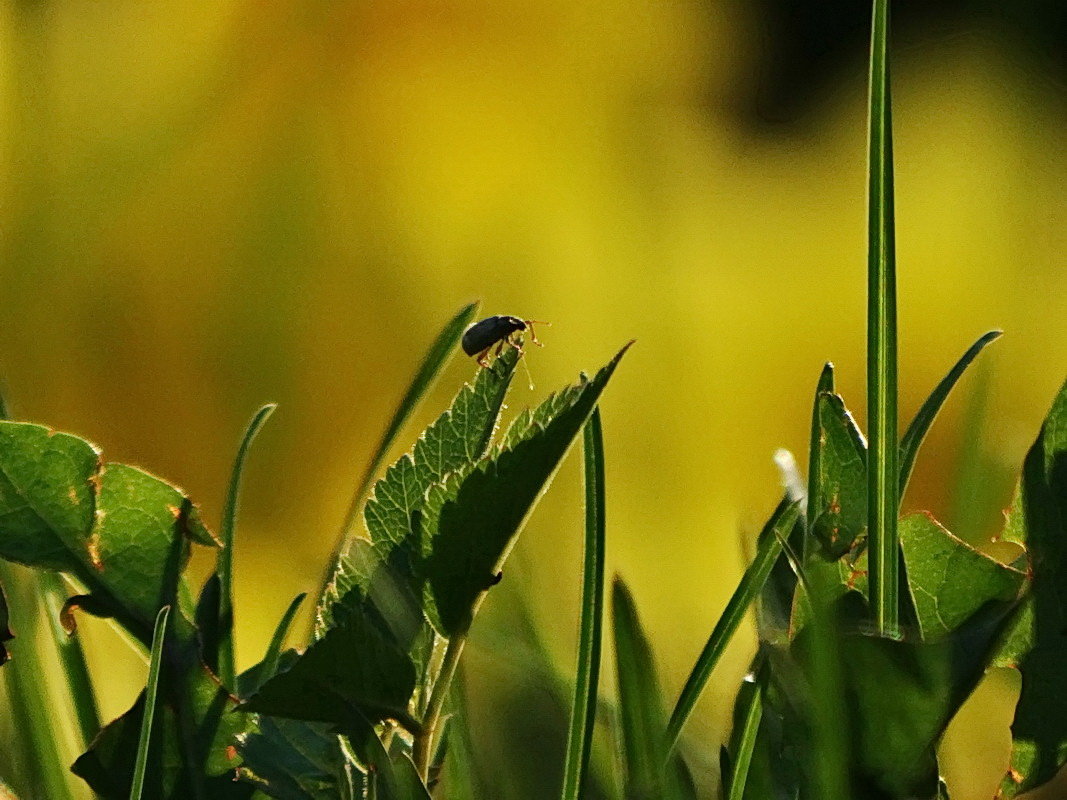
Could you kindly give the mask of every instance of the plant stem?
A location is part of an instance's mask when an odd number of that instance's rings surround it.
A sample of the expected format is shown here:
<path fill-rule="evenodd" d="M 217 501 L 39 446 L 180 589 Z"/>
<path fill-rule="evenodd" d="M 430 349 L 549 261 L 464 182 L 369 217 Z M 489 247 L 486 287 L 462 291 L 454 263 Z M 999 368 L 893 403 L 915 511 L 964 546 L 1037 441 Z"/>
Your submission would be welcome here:
<path fill-rule="evenodd" d="M 586 499 L 586 532 L 577 674 L 571 720 L 568 736 L 562 796 L 563 800 L 578 800 L 590 757 L 594 725 L 600 664 L 603 614 L 605 538 L 605 505 L 603 440 L 600 414 L 598 406 L 584 427 L 585 481 Z"/>
<path fill-rule="evenodd" d="M 429 768 L 432 760 L 433 745 L 441 715 L 466 642 L 466 634 L 457 634 L 448 641 L 441 669 L 430 696 L 422 728 L 414 738 L 413 759 L 419 775 L 424 782 L 428 781 Z"/>
<path fill-rule="evenodd" d="M 868 529 L 870 540 L 870 595 L 878 630 L 882 635 L 896 636 L 898 629 L 899 544 L 897 530 L 898 498 L 897 364 L 897 332 L 892 144 L 888 52 L 889 0 L 873 0 L 870 75 L 870 119 L 868 255 L 868 337 L 867 392 L 869 439 L 868 478 Z"/>

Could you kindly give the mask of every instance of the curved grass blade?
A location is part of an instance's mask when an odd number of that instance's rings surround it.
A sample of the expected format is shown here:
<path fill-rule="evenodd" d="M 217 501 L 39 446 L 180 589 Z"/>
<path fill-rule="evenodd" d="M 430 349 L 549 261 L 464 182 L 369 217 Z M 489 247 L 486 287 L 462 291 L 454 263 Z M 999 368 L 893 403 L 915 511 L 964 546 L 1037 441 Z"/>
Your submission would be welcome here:
<path fill-rule="evenodd" d="M 55 573 L 40 571 L 37 576 L 45 603 L 52 636 L 75 714 L 81 739 L 79 743 L 81 749 L 86 749 L 99 732 L 102 726 L 95 694 L 80 639 L 64 630 L 61 621 L 62 610 L 68 596 L 60 576 Z"/>
<path fill-rule="evenodd" d="M 868 528 L 870 539 L 870 579 L 872 606 L 878 631 L 894 636 L 898 628 L 899 543 L 896 524 L 898 511 L 897 330 L 892 135 L 888 48 L 889 28 L 889 0 L 873 0 L 870 62 L 868 272 L 868 320 L 867 391 L 869 438 L 868 487 Z"/>
<path fill-rule="evenodd" d="M 220 534 L 222 547 L 217 557 L 217 571 L 219 579 L 219 625 L 218 654 L 219 676 L 223 685 L 232 691 L 236 685 L 233 596 L 233 551 L 240 484 L 247 453 L 252 442 L 267 420 L 278 406 L 270 402 L 260 408 L 249 423 L 239 448 L 234 464 L 223 514 Z"/>
<path fill-rule="evenodd" d="M 743 681 L 737 702 L 738 720 L 741 724 L 740 728 L 735 728 L 731 743 L 729 765 L 730 771 L 724 774 L 724 797 L 728 800 L 742 800 L 744 793 L 763 711 L 762 684 L 755 675 L 749 675 Z"/>
<path fill-rule="evenodd" d="M 242 693 L 252 693 L 258 690 L 263 683 L 273 677 L 277 672 L 284 642 L 301 603 L 306 597 L 308 593 L 300 593 L 291 602 L 280 621 L 267 648 L 263 659 L 258 667 L 256 685 L 249 687 L 249 691 L 242 685 Z"/>
<path fill-rule="evenodd" d="M 921 407 L 910 424 L 900 443 L 899 466 L 899 499 L 903 498 L 920 447 L 934 420 L 948 396 L 962 375 L 983 349 L 1002 335 L 1002 330 L 992 330 L 980 337 L 961 357 L 949 372 L 939 383 Z"/>
<path fill-rule="evenodd" d="M 145 705 L 142 720 L 133 780 L 130 793 L 130 800 L 140 800 L 146 771 L 148 753 L 151 743 L 153 723 L 165 637 L 170 610 L 170 606 L 163 606 L 157 616 L 153 633 L 150 664 L 145 696 Z"/>
<path fill-rule="evenodd" d="M 443 328 L 424 357 L 415 376 L 397 407 L 386 429 L 354 495 L 343 526 L 343 540 L 347 540 L 358 527 L 360 516 L 374 477 L 378 472 L 388 451 L 394 443 L 402 428 L 414 412 L 445 366 L 465 330 L 473 320 L 481 303 L 476 301 L 464 306 Z"/>
<path fill-rule="evenodd" d="M 760 534 L 754 560 L 747 569 L 707 641 L 681 692 L 668 724 L 666 738 L 668 751 L 675 747 L 681 731 L 692 712 L 713 670 L 753 600 L 758 596 L 782 550 L 782 542 L 788 537 L 800 515 L 801 503 L 782 501 Z"/>
<path fill-rule="evenodd" d="M 4 675 L 14 728 L 22 733 L 17 738 L 18 756 L 26 765 L 26 776 L 45 796 L 59 800 L 73 800 L 75 796 L 67 778 L 68 770 L 59 750 L 61 735 L 53 726 L 54 716 L 46 686 L 41 677 L 47 671 L 32 635 L 33 617 L 23 613 L 31 608 L 38 589 L 32 573 L 16 574 L 14 568 L 0 558 L 0 582 L 8 588 L 19 634 L 12 648 L 12 659 L 0 672 Z"/>
<path fill-rule="evenodd" d="M 567 744 L 562 795 L 563 800 L 578 800 L 588 767 L 593 736 L 601 653 L 603 613 L 605 537 L 604 453 L 600 412 L 597 406 L 584 428 L 586 515 L 585 555 L 577 673 L 573 706 Z"/>

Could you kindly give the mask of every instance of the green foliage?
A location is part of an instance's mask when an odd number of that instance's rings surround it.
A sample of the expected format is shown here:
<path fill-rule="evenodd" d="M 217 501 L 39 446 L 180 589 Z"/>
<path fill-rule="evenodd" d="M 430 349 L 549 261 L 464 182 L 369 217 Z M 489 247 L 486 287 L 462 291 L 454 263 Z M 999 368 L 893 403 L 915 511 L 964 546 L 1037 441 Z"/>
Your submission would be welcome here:
<path fill-rule="evenodd" d="M 10 659 L 10 655 L 4 644 L 15 637 L 9 626 L 9 610 L 5 593 L 2 586 L 0 586 L 0 667 Z"/>
<path fill-rule="evenodd" d="M 154 629 L 148 678 L 145 693 L 145 699 L 133 776 L 129 796 L 131 800 L 140 800 L 142 794 L 153 730 L 153 724 L 158 691 L 160 670 L 164 653 L 164 644 L 170 610 L 170 606 L 164 606 L 158 613 Z"/>
<path fill-rule="evenodd" d="M 1047 782 L 1067 760 L 1067 699 L 1063 691 L 1064 666 L 1067 662 L 1063 620 L 1067 618 L 1067 602 L 1062 589 L 1067 571 L 1067 382 L 1061 388 L 1034 445 L 1029 449 L 1002 538 L 1025 546 L 1034 587 L 1012 625 L 997 662 L 1017 668 L 1022 676 L 1022 688 L 1012 725 L 1012 749 L 1010 767 L 1000 787 L 1001 796 L 1009 798 Z"/>

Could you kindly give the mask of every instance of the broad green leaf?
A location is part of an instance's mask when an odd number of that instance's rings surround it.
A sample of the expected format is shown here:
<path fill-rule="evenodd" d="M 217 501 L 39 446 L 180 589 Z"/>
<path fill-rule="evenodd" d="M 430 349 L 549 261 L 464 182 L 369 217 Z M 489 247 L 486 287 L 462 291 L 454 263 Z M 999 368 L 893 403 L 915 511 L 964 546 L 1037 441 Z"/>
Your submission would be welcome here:
<path fill-rule="evenodd" d="M 916 513 L 900 520 L 901 545 L 907 576 L 921 636 L 924 641 L 935 641 L 949 635 L 960 627 L 986 604 L 992 602 L 1011 604 L 1018 598 L 1026 579 L 1025 574 L 984 555 L 950 533 L 926 513 Z"/>
<path fill-rule="evenodd" d="M 289 718 L 332 723 L 345 733 L 354 725 L 361 731 L 363 718 L 372 723 L 389 718 L 409 721 L 408 706 L 416 681 L 416 672 L 409 656 L 368 617 L 353 610 L 342 624 L 335 625 L 320 639 L 312 644 L 294 663 L 265 682 L 254 695 L 240 707 L 245 710 Z"/>
<path fill-rule="evenodd" d="M 821 393 L 816 398 L 817 439 L 812 436 L 817 455 L 811 460 L 814 470 L 809 477 L 808 517 L 811 522 L 810 530 L 819 540 L 829 557 L 837 557 L 848 551 L 867 528 L 867 454 L 866 443 L 839 394 Z"/>
<path fill-rule="evenodd" d="M 330 725 L 262 715 L 258 717 L 257 730 L 239 737 L 237 746 L 243 762 L 238 772 L 241 779 L 250 783 L 267 796 L 280 800 L 337 800 L 350 790 L 354 792 L 353 797 L 363 797 L 363 775 L 345 755 Z"/>
<path fill-rule="evenodd" d="M 201 522 L 197 510 L 180 490 L 138 469 L 117 463 L 104 464 L 94 447 L 82 439 L 32 424 L 0 422 L 0 557 L 31 566 L 68 573 L 87 587 L 92 595 L 79 603 L 84 609 L 113 616 L 147 647 L 158 607 L 174 600 L 174 587 L 189 556 L 189 541 L 217 544 Z"/>
<path fill-rule="evenodd" d="M 969 348 L 937 386 L 923 404 L 910 424 L 900 443 L 899 470 L 899 497 L 903 497 L 921 444 L 945 401 L 960 378 L 984 347 L 1001 336 L 1003 331 L 995 330 L 988 332 L 981 337 Z"/>
<path fill-rule="evenodd" d="M 169 668 L 165 661 L 161 685 L 160 705 L 156 708 L 153 738 L 146 769 L 143 797 L 159 800 L 186 800 L 200 798 L 215 800 L 248 800 L 254 788 L 234 781 L 234 771 L 240 764 L 234 746 L 239 735 L 248 731 L 250 724 L 249 715 L 235 710 L 234 700 L 219 685 L 217 677 L 201 666 L 195 666 L 178 679 L 166 676 Z M 71 769 L 88 783 L 95 793 L 106 800 L 125 800 L 129 797 L 139 736 L 145 705 L 145 695 L 143 691 L 132 708 L 103 729 L 88 752 L 77 759 Z"/>
<path fill-rule="evenodd" d="M 782 551 L 782 542 L 793 530 L 801 512 L 801 503 L 783 500 L 769 519 L 758 540 L 756 557 L 746 571 L 711 633 L 679 696 L 667 727 L 666 739 L 668 748 L 674 747 L 683 727 L 693 710 L 713 670 L 752 602 L 758 597 Z"/>
<path fill-rule="evenodd" d="M 164 644 L 167 628 L 167 621 L 171 610 L 171 606 L 164 606 L 159 610 L 154 629 L 148 678 L 144 696 L 145 700 L 130 792 L 130 800 L 140 800 L 144 786 L 144 782 L 152 739 L 156 702 L 157 704 L 160 670 L 164 653 Z"/>
<path fill-rule="evenodd" d="M 219 589 L 217 641 L 206 645 L 208 649 L 217 650 L 218 662 L 218 674 L 223 685 L 233 690 L 236 680 L 233 593 L 233 558 L 240 486 L 247 454 L 252 442 L 267 420 L 277 407 L 276 404 L 266 404 L 257 411 L 250 422 L 241 441 L 232 471 L 225 505 L 223 510 L 220 534 L 222 546 L 217 556 L 216 569 L 219 580 Z"/>
<path fill-rule="evenodd" d="M 535 410 L 521 413 L 492 452 L 469 472 L 430 488 L 423 525 L 428 533 L 429 555 L 425 563 L 428 582 L 427 612 L 438 631 L 447 637 L 467 632 L 477 605 L 485 592 L 499 580 L 499 570 L 531 509 L 545 489 L 579 431 L 587 420 L 628 345 L 591 379 L 585 378 L 549 398 Z"/>
<path fill-rule="evenodd" d="M 412 454 L 402 456 L 375 485 L 373 494 L 366 504 L 365 517 L 371 541 L 354 537 L 344 551 L 318 610 L 316 635 L 321 636 L 333 622 L 333 607 L 355 587 L 361 591 L 348 601 L 362 604 L 366 597 L 383 606 L 379 609 L 393 628 L 411 628 L 412 622 L 411 604 L 419 608 L 421 591 L 417 585 L 417 566 L 423 547 L 416 539 L 416 523 L 423 513 L 427 489 L 450 473 L 466 471 L 485 454 L 518 360 L 518 352 L 509 349 L 489 367 L 479 370 L 473 383 L 464 385 L 447 410 L 432 423 L 417 441 Z M 422 620 L 418 611 L 414 622 Z"/>
<path fill-rule="evenodd" d="M 668 759 L 668 749 L 664 734 L 666 717 L 650 645 L 639 621 L 632 595 L 622 580 L 616 576 L 613 586 L 612 602 L 619 718 L 626 772 L 626 797 L 638 800 L 658 798 L 683 798 L 689 796 L 680 775 L 685 770 L 680 758 L 674 756 Z"/>
<path fill-rule="evenodd" d="M 893 164 L 889 48 L 889 0 L 873 0 L 870 64 L 868 231 L 867 387 L 869 436 L 868 481 L 868 529 L 870 540 L 870 567 L 871 603 L 876 625 L 882 634 L 895 635 L 898 627 L 899 540 L 896 527 L 899 506 L 898 447 L 897 328 Z"/>
<path fill-rule="evenodd" d="M 578 663 L 568 737 L 562 793 L 563 800 L 578 800 L 584 783 L 591 752 L 598 693 L 604 600 L 605 517 L 606 507 L 604 481 L 604 449 L 599 409 L 595 408 L 584 429 L 585 517 L 586 521 L 582 596 L 579 627 Z"/>
<path fill-rule="evenodd" d="M 9 626 L 9 612 L 5 593 L 1 584 L 0 586 L 0 665 L 6 663 L 10 657 L 10 655 L 4 644 L 15 637 Z"/>
<path fill-rule="evenodd" d="M 1022 687 L 1012 726 L 1012 749 L 1010 767 L 1000 787 L 1000 794 L 1007 799 L 1049 781 L 1067 760 L 1067 694 L 1063 690 L 1063 668 L 1067 660 L 1067 641 L 1064 636 L 1067 602 L 1062 589 L 1067 576 L 1067 382 L 1060 389 L 1038 437 L 1026 456 L 1019 485 L 1001 538 L 1025 545 L 1032 577 L 1031 591 L 998 655 L 998 663 L 1016 667 L 1022 675 Z"/>

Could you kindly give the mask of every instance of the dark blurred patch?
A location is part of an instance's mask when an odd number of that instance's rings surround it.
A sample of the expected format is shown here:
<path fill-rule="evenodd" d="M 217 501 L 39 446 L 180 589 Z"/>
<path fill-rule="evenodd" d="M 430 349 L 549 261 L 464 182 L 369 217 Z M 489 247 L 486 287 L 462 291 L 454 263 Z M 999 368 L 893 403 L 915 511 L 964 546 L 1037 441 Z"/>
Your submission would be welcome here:
<path fill-rule="evenodd" d="M 758 128 L 803 123 L 845 72 L 862 71 L 868 48 L 871 4 L 865 0 L 757 0 L 749 6 L 762 40 L 755 48 L 757 64 L 750 83 L 742 89 L 737 110 L 746 123 Z M 1067 4 L 1059 0 L 893 0 L 893 37 L 899 52 L 933 40 L 972 35 L 990 36 L 1012 50 L 1026 68 L 1046 77 L 1049 82 L 1067 90 Z"/>

